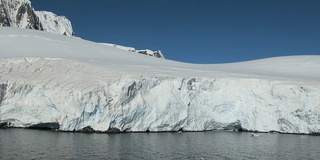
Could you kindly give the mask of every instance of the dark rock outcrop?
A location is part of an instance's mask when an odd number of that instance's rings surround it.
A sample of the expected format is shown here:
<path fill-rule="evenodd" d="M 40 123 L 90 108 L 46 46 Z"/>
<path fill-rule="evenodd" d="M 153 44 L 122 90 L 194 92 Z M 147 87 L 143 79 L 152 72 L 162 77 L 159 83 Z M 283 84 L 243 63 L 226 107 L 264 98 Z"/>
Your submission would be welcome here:
<path fill-rule="evenodd" d="M 10 23 L 8 18 L 7 15 L 6 11 L 3 4 L 1 2 L 0 5 L 0 26 L 10 26 Z"/>
<path fill-rule="evenodd" d="M 111 129 L 110 127 L 107 131 L 107 133 L 112 134 L 119 134 L 121 132 L 120 129 L 113 127 Z"/>
<path fill-rule="evenodd" d="M 87 126 L 85 127 L 81 130 L 80 131 L 80 132 L 87 133 L 94 133 L 95 131 L 91 126 Z"/>
<path fill-rule="evenodd" d="M 7 86 L 7 84 L 0 84 L 0 105 L 1 105 L 4 99 L 4 96 L 6 92 Z M 1 110 L 0 112 L 1 114 Z"/>
<path fill-rule="evenodd" d="M 60 127 L 59 123 L 54 122 L 50 122 L 48 123 L 41 123 L 33 125 L 28 127 L 30 129 L 34 129 L 49 130 L 54 130 L 59 129 L 59 125 Z"/>
<path fill-rule="evenodd" d="M 72 29 L 71 22 L 64 17 L 55 15 L 54 13 L 43 11 L 39 12 L 34 10 L 29 0 L 0 0 L 0 26 L 7 27 L 14 27 L 44 31 L 52 32 L 62 34 L 68 36 L 75 36 L 75 35 Z"/>
<path fill-rule="evenodd" d="M 0 122 L 0 129 L 3 129 L 8 128 L 9 125 L 8 122 Z"/>

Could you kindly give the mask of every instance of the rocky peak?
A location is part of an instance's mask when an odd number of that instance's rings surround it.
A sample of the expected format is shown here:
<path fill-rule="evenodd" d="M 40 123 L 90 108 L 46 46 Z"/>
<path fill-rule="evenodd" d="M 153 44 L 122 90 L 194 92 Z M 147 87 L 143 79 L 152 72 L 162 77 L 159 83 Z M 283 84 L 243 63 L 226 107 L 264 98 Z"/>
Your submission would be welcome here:
<path fill-rule="evenodd" d="M 45 31 L 49 32 L 56 33 L 68 36 L 75 36 L 72 27 L 71 23 L 66 17 L 62 16 L 58 16 L 52 12 L 44 11 L 35 11 L 32 6 L 30 0 L 0 0 L 0 26 L 7 27 L 16 27 L 30 29 Z M 122 49 L 133 52 L 164 59 L 165 58 L 161 51 L 154 51 L 146 49 L 144 50 L 136 50 L 135 48 L 122 46 L 113 44 L 106 44 L 117 48 Z"/>
<path fill-rule="evenodd" d="M 40 26 L 39 20 L 35 14 L 35 13 L 31 5 L 30 1 L 26 0 L 1 0 L 0 3 L 1 18 L 3 19 L 0 23 L 1 26 L 7 26 L 23 28 L 31 29 L 42 30 Z"/>
<path fill-rule="evenodd" d="M 41 24 L 44 30 L 50 32 L 54 32 L 65 35 L 70 36 L 75 36 L 74 32 L 73 31 L 71 23 L 66 17 L 62 16 L 58 16 L 55 14 L 51 12 L 45 11 L 37 11 L 35 12 L 41 22 Z"/>
<path fill-rule="evenodd" d="M 154 51 L 147 49 L 140 50 L 136 50 L 136 49 L 132 47 L 128 47 L 120 45 L 108 43 L 101 43 L 101 44 L 117 48 L 128 51 L 141 54 L 154 57 L 165 59 L 165 58 L 161 51 L 160 50 Z"/>
<path fill-rule="evenodd" d="M 165 58 L 161 51 L 160 50 L 156 51 L 151 51 L 153 50 L 144 49 L 146 50 L 137 50 L 138 53 L 146 55 L 155 57 L 159 58 L 163 58 L 164 59 Z"/>
<path fill-rule="evenodd" d="M 53 13 L 49 12 L 42 11 L 40 12 L 36 11 L 32 8 L 30 0 L 0 0 L 0 26 L 17 27 L 22 28 L 39 30 L 62 34 L 69 36 L 74 36 L 74 33 L 72 29 L 71 22 L 64 17 L 58 16 Z"/>

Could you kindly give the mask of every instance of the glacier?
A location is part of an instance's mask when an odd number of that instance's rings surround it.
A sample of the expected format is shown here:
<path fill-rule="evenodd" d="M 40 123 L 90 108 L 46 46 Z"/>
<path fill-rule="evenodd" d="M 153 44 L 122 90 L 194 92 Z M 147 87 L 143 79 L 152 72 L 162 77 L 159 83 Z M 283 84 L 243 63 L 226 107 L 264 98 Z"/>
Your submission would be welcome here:
<path fill-rule="evenodd" d="M 25 29 L 0 27 L 0 124 L 10 127 L 22 127 L 26 128 L 49 124 L 62 131 L 80 131 L 88 127 L 95 131 L 106 132 L 117 128 L 120 132 L 175 131 L 237 130 L 267 132 L 272 131 L 284 133 L 307 134 L 313 134 L 320 133 L 320 56 L 298 56 L 278 57 L 238 63 L 202 65 L 191 64 L 156 58 L 133 53 L 126 50 L 77 38 Z"/>

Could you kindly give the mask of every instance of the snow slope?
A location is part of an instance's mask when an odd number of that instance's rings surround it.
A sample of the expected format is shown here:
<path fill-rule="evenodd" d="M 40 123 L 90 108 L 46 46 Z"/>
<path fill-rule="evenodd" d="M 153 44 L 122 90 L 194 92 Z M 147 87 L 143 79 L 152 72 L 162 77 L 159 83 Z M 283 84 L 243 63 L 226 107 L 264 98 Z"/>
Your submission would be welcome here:
<path fill-rule="evenodd" d="M 227 64 L 200 65 L 190 64 L 155 58 L 138 54 L 111 46 L 96 43 L 73 37 L 68 37 L 50 33 L 14 28 L 1 28 L 0 30 L 0 118 L 0 124 L 7 124 L 16 127 L 30 127 L 40 124 L 59 123 L 59 129 L 69 131 L 80 130 L 88 126 L 97 131 L 105 131 L 115 128 L 125 131 L 176 131 L 180 129 L 191 131 L 197 131 L 219 129 L 237 129 L 261 131 L 277 131 L 287 133 L 320 133 L 320 56 L 302 56 L 280 57 L 246 62 Z"/>
<path fill-rule="evenodd" d="M 38 30 L 70 36 L 75 36 L 71 23 L 66 17 L 62 16 L 58 16 L 52 12 L 44 11 L 35 11 L 31 5 L 30 0 L 0 0 L 0 26 L 13 27 L 23 28 L 30 29 Z M 155 57 L 160 58 L 164 58 L 163 54 L 159 51 L 143 50 L 137 50 L 131 47 L 127 47 L 119 45 L 104 43 L 106 45 L 112 46 L 117 48 L 122 49 Z"/>

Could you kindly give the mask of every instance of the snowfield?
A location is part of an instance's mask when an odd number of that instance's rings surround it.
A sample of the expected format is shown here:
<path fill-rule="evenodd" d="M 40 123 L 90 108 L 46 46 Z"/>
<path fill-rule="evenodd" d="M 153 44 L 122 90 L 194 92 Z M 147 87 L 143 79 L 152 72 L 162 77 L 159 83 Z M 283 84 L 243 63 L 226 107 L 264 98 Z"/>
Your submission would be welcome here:
<path fill-rule="evenodd" d="M 65 131 L 79 131 L 85 128 L 91 128 L 96 131 L 109 131 L 116 128 L 122 131 L 176 131 L 181 130 L 192 131 L 215 130 L 215 129 L 261 131 L 261 132 L 276 131 L 286 133 L 302 133 L 307 134 L 320 133 L 320 56 L 301 56 L 279 57 L 238 63 L 203 65 L 187 64 L 138 54 L 114 47 L 84 40 L 74 37 L 69 37 L 51 33 L 15 28 L 0 27 L 0 126 L 8 125 L 12 127 L 33 127 L 41 125 Z"/>

